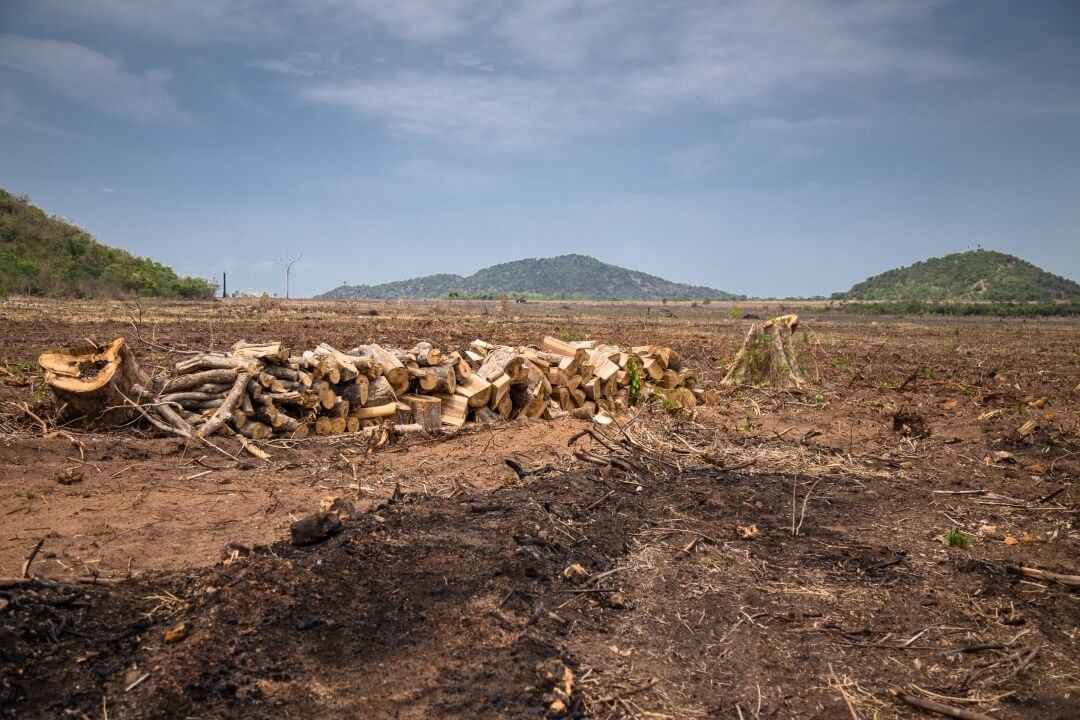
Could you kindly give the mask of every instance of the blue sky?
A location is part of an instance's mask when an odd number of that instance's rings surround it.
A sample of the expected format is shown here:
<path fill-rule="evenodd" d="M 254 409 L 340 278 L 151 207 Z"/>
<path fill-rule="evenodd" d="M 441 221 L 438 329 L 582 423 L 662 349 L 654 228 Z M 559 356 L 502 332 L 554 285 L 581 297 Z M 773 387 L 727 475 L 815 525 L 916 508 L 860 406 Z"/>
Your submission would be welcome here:
<path fill-rule="evenodd" d="M 435 272 L 469 273 L 498 261 L 579 252 L 671 279 L 759 296 L 828 294 L 890 267 L 978 246 L 1015 253 L 1055 273 L 1080 279 L 1080 3 L 922 0 L 838 1 L 482 0 L 245 0 L 178 3 L 167 0 L 0 0 L 0 185 L 86 228 L 100 240 L 167 263 L 186 274 L 217 277 L 226 269 L 231 289 L 284 291 L 279 257 L 303 252 L 291 278 L 293 295 L 312 295 L 342 283 L 375 283 Z"/>

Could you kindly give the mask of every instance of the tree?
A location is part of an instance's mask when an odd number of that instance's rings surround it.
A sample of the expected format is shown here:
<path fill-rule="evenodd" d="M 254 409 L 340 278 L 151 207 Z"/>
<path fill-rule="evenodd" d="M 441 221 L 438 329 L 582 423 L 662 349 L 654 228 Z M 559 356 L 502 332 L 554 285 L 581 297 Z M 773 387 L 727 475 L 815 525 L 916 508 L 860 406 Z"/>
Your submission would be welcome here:
<path fill-rule="evenodd" d="M 298 254 L 294 257 L 287 250 L 285 257 L 276 263 L 285 269 L 286 282 L 285 289 L 285 299 L 289 299 L 289 283 L 291 270 L 292 266 L 302 258 L 302 253 Z"/>

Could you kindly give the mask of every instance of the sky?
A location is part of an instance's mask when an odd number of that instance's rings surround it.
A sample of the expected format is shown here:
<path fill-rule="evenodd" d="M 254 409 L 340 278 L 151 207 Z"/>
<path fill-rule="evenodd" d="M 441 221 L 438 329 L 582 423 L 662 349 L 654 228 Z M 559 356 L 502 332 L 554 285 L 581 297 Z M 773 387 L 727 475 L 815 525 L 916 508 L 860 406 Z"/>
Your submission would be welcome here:
<path fill-rule="evenodd" d="M 98 240 L 164 262 L 184 274 L 216 278 L 228 271 L 230 290 L 285 292 L 280 258 L 302 256 L 291 271 L 291 295 L 309 296 L 342 284 L 378 283 L 438 272 L 469 273 L 498 262 L 576 252 L 674 280 L 755 296 L 824 296 L 891 267 L 978 247 L 1013 253 L 1057 274 L 1080 280 L 1080 2 L 983 0 L 524 0 L 206 0 L 192 4 L 162 0 L 0 0 L 0 185 L 89 230 Z"/>

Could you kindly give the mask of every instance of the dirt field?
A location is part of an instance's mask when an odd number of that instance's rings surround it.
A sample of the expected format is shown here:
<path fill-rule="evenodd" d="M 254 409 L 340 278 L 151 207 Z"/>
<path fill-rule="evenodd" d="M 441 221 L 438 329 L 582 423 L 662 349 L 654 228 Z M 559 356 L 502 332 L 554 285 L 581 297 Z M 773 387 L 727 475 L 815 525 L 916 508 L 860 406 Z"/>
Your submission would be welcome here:
<path fill-rule="evenodd" d="M 1076 478 L 1080 469 L 1080 322 L 861 318 L 804 313 L 797 348 L 812 384 L 804 393 L 721 389 L 717 383 L 751 321 L 727 319 L 730 305 L 527 303 L 502 316 L 494 304 L 300 303 L 261 309 L 251 301 L 198 305 L 6 301 L 0 318 L 0 576 L 17 577 L 30 550 L 44 539 L 31 573 L 53 579 L 99 576 L 110 584 L 35 583 L 0 589 L 0 716 L 22 718 L 551 717 L 552 680 L 569 668 L 574 680 L 565 716 L 608 718 L 931 718 L 897 693 L 997 719 L 1080 717 L 1080 594 L 1062 585 L 1006 571 L 1020 564 L 1066 574 L 1080 573 Z M 128 337 L 145 369 L 175 362 L 165 348 L 224 348 L 236 340 L 282 339 L 294 347 L 369 341 L 405 346 L 423 338 L 453 348 L 478 336 L 506 343 L 537 343 L 544 334 L 673 345 L 702 376 L 711 403 L 686 417 L 647 407 L 620 419 L 654 471 L 637 473 L 582 463 L 572 450 L 603 447 L 588 437 L 569 442 L 589 425 L 580 421 L 515 423 L 402 443 L 370 453 L 346 436 L 266 444 L 272 462 L 241 461 L 132 428 L 105 434 L 57 424 L 33 362 L 42 348 L 85 337 Z M 312 548 L 291 546 L 288 526 L 330 497 L 343 497 L 356 508 L 340 534 Z M 783 305 L 753 303 L 741 309 L 767 317 Z M 503 462 L 508 458 L 537 473 L 521 478 Z M 563 572 L 576 562 L 589 575 L 569 580 Z"/>

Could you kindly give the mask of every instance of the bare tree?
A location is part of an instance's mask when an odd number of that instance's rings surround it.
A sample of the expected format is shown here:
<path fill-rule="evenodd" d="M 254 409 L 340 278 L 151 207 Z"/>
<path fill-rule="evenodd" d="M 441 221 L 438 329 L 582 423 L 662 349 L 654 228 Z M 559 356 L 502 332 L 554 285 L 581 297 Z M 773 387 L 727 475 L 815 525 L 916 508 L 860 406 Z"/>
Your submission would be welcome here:
<path fill-rule="evenodd" d="M 294 258 L 290 252 L 286 251 L 285 257 L 277 262 L 277 264 L 285 269 L 286 282 L 286 294 L 284 298 L 289 299 L 289 280 L 292 266 L 302 258 L 302 253 L 297 254 Z"/>

